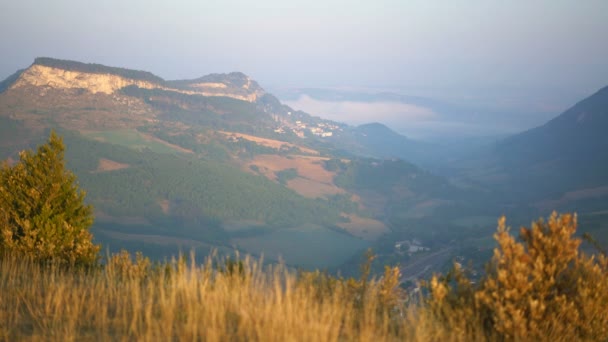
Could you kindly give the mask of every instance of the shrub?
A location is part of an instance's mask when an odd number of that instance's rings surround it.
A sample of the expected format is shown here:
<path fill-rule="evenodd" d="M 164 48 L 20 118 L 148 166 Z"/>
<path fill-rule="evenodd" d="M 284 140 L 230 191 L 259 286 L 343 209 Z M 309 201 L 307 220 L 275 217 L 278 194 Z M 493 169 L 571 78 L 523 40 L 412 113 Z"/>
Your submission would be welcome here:
<path fill-rule="evenodd" d="M 573 237 L 577 226 L 576 216 L 571 214 L 558 215 L 554 212 L 546 222 L 542 220 L 533 223 L 531 228 L 521 227 L 519 242 L 510 234 L 503 216 L 499 221 L 498 230 L 495 236 L 499 246 L 494 250 L 494 255 L 487 267 L 487 274 L 477 286 L 472 285 L 462 270 L 456 267 L 447 277 L 434 277 L 428 285 L 430 292 L 427 302 L 433 315 L 445 324 L 451 325 L 462 332 L 471 332 L 481 327 L 486 337 L 512 340 L 608 340 L 608 259 L 602 254 L 589 256 L 578 251 L 582 240 Z"/>
<path fill-rule="evenodd" d="M 68 265 L 92 265 L 97 262 L 99 246 L 93 245 L 89 227 L 93 224 L 92 207 L 84 204 L 85 193 L 79 190 L 73 173 L 65 169 L 64 154 L 64 145 L 62 139 L 52 132 L 47 143 L 38 147 L 37 152 L 21 151 L 19 162 L 12 166 L 5 162 L 0 169 L 0 250 L 1 254 L 14 253 L 22 254 L 35 260 L 46 261 L 51 260 Z"/>

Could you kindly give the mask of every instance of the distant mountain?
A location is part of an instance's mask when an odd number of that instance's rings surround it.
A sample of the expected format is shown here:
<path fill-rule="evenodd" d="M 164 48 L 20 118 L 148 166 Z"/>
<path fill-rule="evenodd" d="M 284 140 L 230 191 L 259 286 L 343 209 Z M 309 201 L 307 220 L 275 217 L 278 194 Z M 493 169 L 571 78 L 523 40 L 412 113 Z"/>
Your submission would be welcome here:
<path fill-rule="evenodd" d="M 469 161 L 463 168 L 471 179 L 479 183 L 496 187 L 502 190 L 506 196 L 518 201 L 528 201 L 543 211 L 561 208 L 573 210 L 590 207 L 581 203 L 592 200 L 596 205 L 602 206 L 608 204 L 608 136 L 608 86 L 589 97 L 581 101 L 560 115 L 543 125 L 504 139 Z M 603 198 L 607 200 L 596 200 Z"/>
<path fill-rule="evenodd" d="M 73 61 L 56 59 L 45 57 L 38 57 L 29 68 L 8 78 L 4 88 L 18 89 L 29 86 L 40 86 L 56 89 L 82 89 L 94 93 L 102 93 L 111 94 L 126 86 L 135 86 L 146 89 L 159 89 L 189 94 L 197 94 L 207 96 L 224 96 L 236 98 L 252 102 L 265 92 L 258 85 L 242 73 L 220 74 L 209 75 L 195 80 L 175 81 L 167 81 L 149 72 L 113 67 L 97 64 L 90 64 Z"/>
<path fill-rule="evenodd" d="M 286 106 L 243 73 L 213 74 L 188 80 L 167 81 L 149 72 L 38 57 L 32 65 L 0 83 L 0 158 L 15 161 L 19 150 L 41 143 L 52 128 L 66 139 L 68 166 L 75 171 L 90 203 L 96 208 L 95 236 L 114 249 L 125 247 L 142 250 L 159 257 L 196 247 L 205 251 L 216 247 L 227 253 L 236 249 L 251 254 L 264 254 L 268 261 L 283 258 L 290 265 L 306 267 L 336 267 L 393 230 L 386 216 L 395 203 L 426 208 L 423 216 L 432 215 L 434 210 L 452 202 L 454 189 L 449 184 L 409 163 L 386 159 L 415 157 L 422 146 L 377 123 L 354 127 L 320 118 Z M 382 185 L 378 190 L 363 186 L 361 182 Z M 403 211 L 404 220 L 419 215 Z M 378 158 L 359 161 L 362 156 Z"/>
<path fill-rule="evenodd" d="M 93 234 L 110 249 L 130 248 L 160 258 L 196 247 L 202 256 L 215 247 L 222 253 L 242 252 L 261 256 L 270 261 L 283 260 L 290 265 L 311 268 L 335 268 L 372 246 L 392 263 L 403 259 L 394 249 L 394 241 L 418 239 L 427 247 L 452 253 L 456 245 L 479 247 L 494 230 L 495 218 L 503 213 L 528 220 L 533 209 L 560 208 L 604 212 L 608 201 L 606 119 L 608 89 L 603 89 L 546 125 L 498 143 L 463 166 L 460 179 L 448 180 L 419 168 L 420 164 L 443 162 L 454 158 L 451 152 L 402 136 L 383 124 L 374 123 L 353 127 L 288 107 L 243 73 L 214 74 L 186 80 L 168 81 L 148 72 L 39 57 L 32 65 L 0 83 L 0 160 L 17 161 L 19 151 L 43 142 L 52 128 L 65 137 L 67 166 L 77 174 L 81 188 L 87 191 L 87 200 L 97 209 Z"/>
<path fill-rule="evenodd" d="M 550 161 L 571 162 L 593 162 L 608 157 L 606 150 L 608 146 L 608 135 L 606 131 L 608 127 L 608 86 L 601 89 L 591 96 L 581 101 L 565 112 L 544 125 L 506 139 L 497 146 L 497 152 L 501 154 L 506 162 L 525 163 L 536 161 L 537 163 Z"/>
<path fill-rule="evenodd" d="M 336 145 L 359 154 L 379 158 L 391 159 L 396 158 L 413 162 L 422 165 L 426 165 L 435 160 L 437 155 L 443 151 L 439 146 L 410 139 L 394 131 L 385 125 L 380 123 L 370 123 L 354 127 L 346 132 L 339 135 L 332 140 Z"/>
<path fill-rule="evenodd" d="M 228 74 L 212 74 L 191 80 L 186 80 L 170 81 L 166 83 L 178 89 L 196 92 L 203 91 L 208 95 L 222 96 L 225 95 L 249 101 L 255 101 L 266 92 L 254 81 L 244 74 L 239 72 L 233 72 Z"/>

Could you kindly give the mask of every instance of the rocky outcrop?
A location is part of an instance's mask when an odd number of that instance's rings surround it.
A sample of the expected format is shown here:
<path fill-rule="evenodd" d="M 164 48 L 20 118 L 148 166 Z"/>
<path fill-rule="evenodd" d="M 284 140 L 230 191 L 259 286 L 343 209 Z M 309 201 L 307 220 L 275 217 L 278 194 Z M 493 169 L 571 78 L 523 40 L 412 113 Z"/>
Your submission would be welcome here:
<path fill-rule="evenodd" d="M 85 89 L 93 94 L 98 93 L 111 94 L 124 87 L 133 85 L 147 89 L 160 88 L 160 85 L 145 81 L 130 79 L 115 75 L 109 74 L 102 74 L 86 73 L 61 69 L 35 64 L 24 71 L 14 84 L 9 88 L 13 89 L 30 85 L 44 87 L 48 87 L 58 89 L 75 89 L 73 88 Z"/>
<path fill-rule="evenodd" d="M 222 96 L 250 102 L 254 102 L 264 94 L 264 90 L 242 73 L 220 74 L 214 74 L 211 80 L 206 77 L 191 81 L 156 82 L 131 78 L 111 73 L 88 72 L 80 70 L 72 70 L 35 63 L 20 74 L 16 80 L 9 88 L 14 89 L 31 86 L 42 87 L 47 87 L 55 89 L 83 89 L 93 94 L 101 93 L 106 94 L 113 94 L 122 88 L 129 86 L 135 86 L 145 89 L 159 89 L 192 95 L 213 96 Z M 234 82 L 234 75 L 238 75 L 239 82 Z"/>

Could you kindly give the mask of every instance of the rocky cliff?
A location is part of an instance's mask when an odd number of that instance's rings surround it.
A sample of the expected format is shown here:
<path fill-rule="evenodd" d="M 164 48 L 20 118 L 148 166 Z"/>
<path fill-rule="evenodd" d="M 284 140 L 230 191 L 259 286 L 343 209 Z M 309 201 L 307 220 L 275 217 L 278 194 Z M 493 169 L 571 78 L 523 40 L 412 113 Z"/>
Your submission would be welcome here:
<path fill-rule="evenodd" d="M 30 86 L 57 89 L 83 89 L 92 94 L 104 93 L 108 95 L 128 86 L 135 86 L 145 89 L 159 89 L 178 92 L 190 95 L 215 96 L 222 96 L 250 102 L 255 102 L 260 96 L 264 94 L 264 90 L 247 76 L 241 73 L 215 74 L 189 81 L 165 81 L 158 77 L 151 74 L 125 69 L 107 67 L 95 64 L 87 64 L 69 61 L 64 61 L 47 58 L 39 58 L 28 68 L 22 72 L 16 80 L 7 88 L 12 89 L 26 88 Z"/>

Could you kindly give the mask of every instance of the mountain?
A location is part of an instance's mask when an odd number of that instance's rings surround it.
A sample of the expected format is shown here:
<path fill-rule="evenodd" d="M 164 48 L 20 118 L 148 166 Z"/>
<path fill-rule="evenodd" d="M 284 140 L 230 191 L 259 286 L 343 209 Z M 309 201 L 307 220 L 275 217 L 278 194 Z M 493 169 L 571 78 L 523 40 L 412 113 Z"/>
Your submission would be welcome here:
<path fill-rule="evenodd" d="M 95 206 L 96 221 L 91 231 L 106 248 L 139 250 L 159 260 L 195 248 L 202 257 L 215 248 L 222 254 L 239 252 L 263 256 L 268 261 L 283 260 L 291 266 L 309 268 L 356 268 L 358 254 L 372 245 L 384 264 L 419 260 L 408 273 L 416 274 L 438 270 L 455 255 L 474 255 L 490 245 L 496 217 L 506 213 L 514 224 L 527 224 L 530 218 L 552 209 L 575 210 L 590 230 L 603 233 L 608 199 L 606 140 L 602 132 L 606 127 L 607 92 L 605 88 L 542 127 L 506 139 L 455 165 L 453 153 L 400 135 L 378 122 L 355 127 L 325 119 L 288 107 L 243 73 L 214 74 L 186 80 L 165 80 L 149 72 L 40 57 L 32 65 L 0 83 L 0 159 L 16 162 L 20 150 L 42 143 L 52 128 L 65 138 L 67 166 L 77 174 L 81 188 L 87 191 L 87 201 Z M 432 251 L 430 255 L 411 256 L 396 248 L 396 241 L 414 241 Z M 417 165 L 444 164 L 449 180 L 425 170 Z"/>
<path fill-rule="evenodd" d="M 476 183 L 496 188 L 514 203 L 529 203 L 543 214 L 555 209 L 589 212 L 603 210 L 608 203 L 608 136 L 605 132 L 608 128 L 608 87 L 604 87 L 545 124 L 522 133 L 511 136 L 495 144 L 460 166 L 465 172 L 468 178 Z"/>
<path fill-rule="evenodd" d="M 370 123 L 356 127 L 353 132 L 356 142 L 362 149 L 362 153 L 366 153 L 374 157 L 391 158 L 397 158 L 411 161 L 417 164 L 424 165 L 434 160 L 434 157 L 442 152 L 441 147 L 428 143 L 421 142 L 410 139 L 394 131 L 385 125 L 378 123 Z"/>
<path fill-rule="evenodd" d="M 497 146 L 497 150 L 507 162 L 526 163 L 533 161 L 542 163 L 547 162 L 558 162 L 562 163 L 577 162 L 593 162 L 599 159 L 607 159 L 608 155 L 604 152 L 608 145 L 608 136 L 606 132 L 608 125 L 608 87 L 604 87 L 594 94 L 578 103 L 560 115 L 544 125 L 505 139 Z"/>
<path fill-rule="evenodd" d="M 42 143 L 52 128 L 65 138 L 67 164 L 76 173 L 89 201 L 96 208 L 96 222 L 92 230 L 97 239 L 112 249 L 129 248 L 160 258 L 195 247 L 201 255 L 214 248 L 223 253 L 238 251 L 264 256 L 270 261 L 282 258 L 290 265 L 304 267 L 337 267 L 377 241 L 395 233 L 404 234 L 400 221 L 391 220 L 389 208 L 400 202 L 412 206 L 425 206 L 424 218 L 433 215 L 434 210 L 452 205 L 454 187 L 411 163 L 384 159 L 410 156 L 408 149 L 414 142 L 376 124 L 354 127 L 313 116 L 285 105 L 243 73 L 214 74 L 188 80 L 167 81 L 149 72 L 38 57 L 31 66 L 18 72 L 0 84 L 0 158 L 16 161 L 19 150 Z M 405 211 L 400 217 L 404 219 L 420 215 Z M 377 183 L 381 185 L 376 190 L 364 185 Z M 417 231 L 415 226 L 408 224 L 408 232 Z"/>

